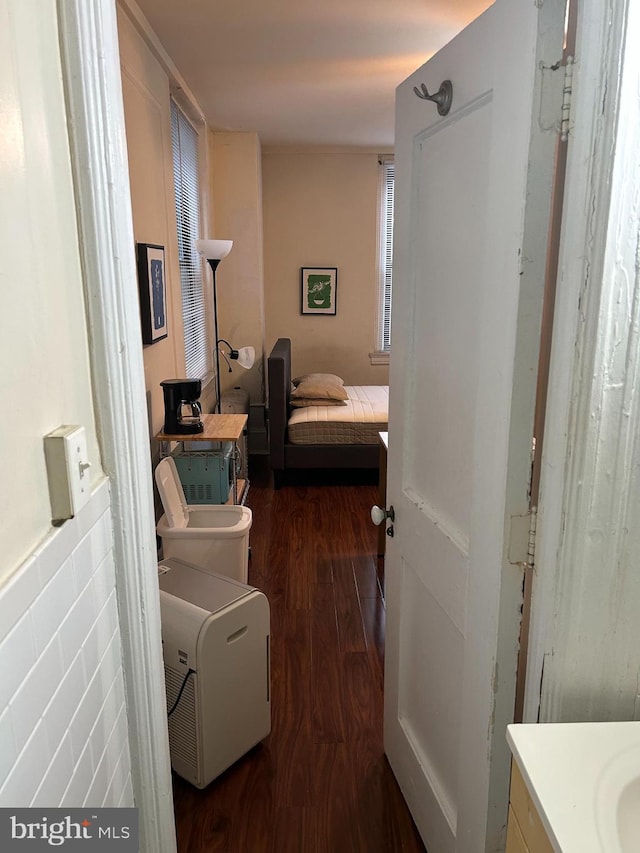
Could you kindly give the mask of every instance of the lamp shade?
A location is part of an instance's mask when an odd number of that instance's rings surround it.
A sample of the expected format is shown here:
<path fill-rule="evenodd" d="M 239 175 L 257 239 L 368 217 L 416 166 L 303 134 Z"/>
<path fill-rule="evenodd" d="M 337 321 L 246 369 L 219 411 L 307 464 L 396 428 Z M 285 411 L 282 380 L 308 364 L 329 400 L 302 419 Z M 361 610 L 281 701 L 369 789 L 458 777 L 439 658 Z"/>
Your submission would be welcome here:
<path fill-rule="evenodd" d="M 255 362 L 255 350 L 253 346 L 246 346 L 238 349 L 236 357 L 240 366 L 247 370 L 251 368 Z"/>
<path fill-rule="evenodd" d="M 233 240 L 224 240 L 203 239 L 195 241 L 195 246 L 200 255 L 207 260 L 220 260 L 226 257 L 229 253 L 233 245 Z"/>

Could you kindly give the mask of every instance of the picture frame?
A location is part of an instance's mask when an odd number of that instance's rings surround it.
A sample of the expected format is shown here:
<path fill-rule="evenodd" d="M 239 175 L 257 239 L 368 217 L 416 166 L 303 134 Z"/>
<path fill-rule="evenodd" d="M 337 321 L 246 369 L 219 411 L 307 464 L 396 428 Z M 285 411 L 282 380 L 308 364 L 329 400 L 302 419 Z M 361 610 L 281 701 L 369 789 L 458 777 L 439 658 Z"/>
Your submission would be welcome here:
<path fill-rule="evenodd" d="M 168 337 L 165 253 L 164 246 L 146 243 L 137 243 L 137 257 L 142 333 L 143 344 L 151 344 Z"/>
<path fill-rule="evenodd" d="M 305 315 L 337 315 L 337 267 L 302 267 L 300 273 L 300 314 Z"/>

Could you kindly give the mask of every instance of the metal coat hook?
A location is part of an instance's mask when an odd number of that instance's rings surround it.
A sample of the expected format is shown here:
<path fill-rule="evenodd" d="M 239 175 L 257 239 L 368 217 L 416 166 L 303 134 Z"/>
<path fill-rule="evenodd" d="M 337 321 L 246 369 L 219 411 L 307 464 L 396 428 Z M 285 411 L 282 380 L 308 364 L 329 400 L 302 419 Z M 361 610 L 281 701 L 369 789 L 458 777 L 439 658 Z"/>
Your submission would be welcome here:
<path fill-rule="evenodd" d="M 436 94 L 429 94 L 427 87 L 423 82 L 420 88 L 414 85 L 414 92 L 419 98 L 436 103 L 439 115 L 444 116 L 450 111 L 452 99 L 452 84 L 450 80 L 444 80 Z"/>

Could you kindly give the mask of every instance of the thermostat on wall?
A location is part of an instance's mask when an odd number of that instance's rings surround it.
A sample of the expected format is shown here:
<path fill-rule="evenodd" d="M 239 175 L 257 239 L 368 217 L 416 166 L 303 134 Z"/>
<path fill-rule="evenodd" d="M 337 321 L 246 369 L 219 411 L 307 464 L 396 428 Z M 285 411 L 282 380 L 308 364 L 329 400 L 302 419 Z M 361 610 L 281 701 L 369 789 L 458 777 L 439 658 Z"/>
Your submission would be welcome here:
<path fill-rule="evenodd" d="M 71 518 L 90 500 L 90 478 L 88 471 L 90 464 L 88 458 L 85 428 L 77 425 L 63 425 L 44 437 L 44 442 L 53 524 L 60 524 L 65 520 Z"/>

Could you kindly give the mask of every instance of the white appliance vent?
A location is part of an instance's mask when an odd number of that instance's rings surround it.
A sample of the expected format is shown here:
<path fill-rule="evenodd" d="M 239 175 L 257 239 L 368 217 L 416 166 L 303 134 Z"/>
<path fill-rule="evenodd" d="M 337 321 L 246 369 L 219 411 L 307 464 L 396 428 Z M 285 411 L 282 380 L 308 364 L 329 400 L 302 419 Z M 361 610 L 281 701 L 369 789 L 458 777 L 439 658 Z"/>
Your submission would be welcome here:
<path fill-rule="evenodd" d="M 196 712 L 195 696 L 197 674 L 193 673 L 188 679 L 179 702 L 173 713 L 168 720 L 169 741 L 171 754 L 173 759 L 182 762 L 193 770 L 193 775 L 197 778 L 199 770 L 198 765 Z M 165 676 L 167 699 L 167 711 L 173 707 L 184 680 L 185 672 L 176 670 L 165 664 Z"/>

